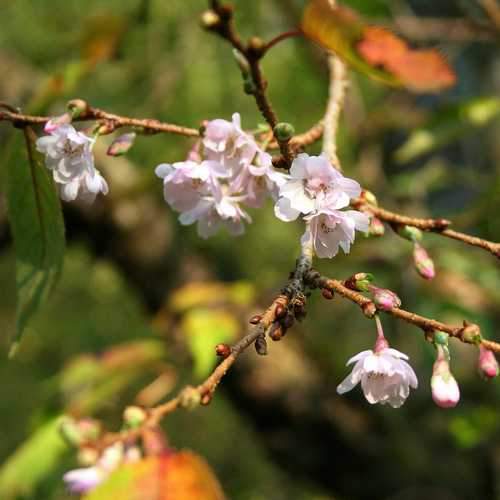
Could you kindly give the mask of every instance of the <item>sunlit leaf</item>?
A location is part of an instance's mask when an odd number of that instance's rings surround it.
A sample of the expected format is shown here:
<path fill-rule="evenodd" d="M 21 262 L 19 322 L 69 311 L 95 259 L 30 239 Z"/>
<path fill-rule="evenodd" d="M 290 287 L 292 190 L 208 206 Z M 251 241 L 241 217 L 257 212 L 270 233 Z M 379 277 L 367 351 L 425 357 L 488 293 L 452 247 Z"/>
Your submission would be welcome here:
<path fill-rule="evenodd" d="M 217 360 L 214 349 L 215 345 L 222 342 L 228 342 L 234 339 L 239 329 L 239 324 L 233 315 L 223 310 L 199 309 L 194 309 L 185 314 L 182 325 L 194 362 L 194 373 L 196 377 L 202 378 L 206 376 L 213 367 Z"/>
<path fill-rule="evenodd" d="M 5 161 L 7 172 L 7 198 L 9 219 L 14 241 L 16 257 L 17 313 L 16 334 L 10 352 L 14 351 L 28 322 L 47 298 L 60 276 L 62 269 L 65 246 L 64 226 L 59 198 L 48 172 L 40 161 L 34 149 L 31 129 L 25 129 L 26 142 L 23 138 L 23 134 L 18 133 L 13 136 Z M 30 154 L 25 154 L 28 147 Z"/>
<path fill-rule="evenodd" d="M 30 494 L 38 483 L 52 472 L 68 448 L 59 434 L 60 416 L 45 423 L 16 450 L 0 468 L 0 499 L 5 500 Z"/>
<path fill-rule="evenodd" d="M 112 500 L 116 499 L 125 500 L 223 500 L 225 496 L 219 483 L 208 464 L 200 457 L 189 451 L 183 451 L 162 456 L 150 457 L 134 463 L 126 464 L 121 467 L 110 476 L 108 480 L 85 497 L 85 500 Z"/>
<path fill-rule="evenodd" d="M 484 98 L 476 98 L 469 101 L 454 105 L 438 110 L 427 124 L 413 131 L 405 142 L 395 153 L 396 161 L 403 163 L 408 162 L 422 155 L 433 151 L 438 148 L 451 142 L 475 127 L 483 127 L 494 118 L 500 114 L 500 99 L 496 97 L 486 97 Z"/>
<path fill-rule="evenodd" d="M 455 84 L 455 74 L 442 55 L 434 49 L 416 50 L 410 48 L 404 40 L 384 28 L 365 24 L 355 12 L 347 7 L 338 5 L 334 6 L 327 0 L 310 0 L 305 9 L 302 21 L 302 32 L 325 49 L 333 52 L 355 69 L 374 79 L 390 85 L 403 86 L 415 91 L 438 91 Z"/>

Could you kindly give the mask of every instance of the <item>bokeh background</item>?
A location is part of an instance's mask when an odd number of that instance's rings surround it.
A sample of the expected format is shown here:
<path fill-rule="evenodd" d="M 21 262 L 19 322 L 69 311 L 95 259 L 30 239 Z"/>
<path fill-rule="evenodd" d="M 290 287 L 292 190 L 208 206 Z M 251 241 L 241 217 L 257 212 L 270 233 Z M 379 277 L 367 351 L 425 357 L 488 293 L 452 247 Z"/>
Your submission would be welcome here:
<path fill-rule="evenodd" d="M 68 244 L 63 278 L 55 293 L 27 330 L 18 357 L 0 361 L 0 497 L 45 500 L 69 498 L 60 477 L 76 464 L 75 453 L 58 438 L 55 421 L 62 412 L 95 416 L 115 430 L 127 403 L 156 404 L 187 382 L 201 380 L 214 365 L 213 345 L 239 337 L 247 319 L 270 301 L 294 265 L 301 225 L 283 223 L 274 218 L 271 204 L 251 214 L 255 221 L 241 238 L 233 238 L 223 233 L 207 241 L 198 238 L 194 227 L 182 227 L 163 201 L 161 182 L 153 175 L 156 164 L 182 160 L 192 142 L 180 136 L 139 136 L 128 156 L 116 159 L 105 156 L 107 137 L 96 148 L 97 165 L 111 185 L 110 194 L 90 207 L 77 204 L 64 205 Z M 428 499 L 463 500 L 500 498 L 500 386 L 483 382 L 476 373 L 476 349 L 452 341 L 452 368 L 461 386 L 462 400 L 455 410 L 440 410 L 432 403 L 429 384 L 434 351 L 416 328 L 384 318 L 385 330 L 393 346 L 409 354 L 421 384 L 400 410 L 369 406 L 358 389 L 340 398 L 334 390 L 346 374 L 345 360 L 354 353 L 371 347 L 375 327 L 353 304 L 311 296 L 307 317 L 262 359 L 250 349 L 222 383 L 210 407 L 171 415 L 162 423 L 173 447 L 194 449 L 211 463 L 229 498 L 237 500 L 284 499 Z M 439 46 L 458 72 L 458 86 L 444 94 L 419 96 L 379 85 L 353 74 L 339 139 L 345 172 L 376 193 L 381 204 L 409 214 L 453 218 L 456 228 L 496 241 L 500 233 L 500 121 L 500 66 L 498 32 L 479 2 L 471 0 L 352 0 L 347 2 L 373 21 L 384 23 L 407 35 L 417 45 Z M 78 97 L 106 110 L 135 117 L 150 117 L 196 127 L 204 120 L 240 112 L 245 129 L 255 129 L 262 120 L 252 98 L 243 93 L 241 77 L 228 44 L 199 28 L 199 16 L 206 6 L 204 1 L 163 0 L 52 1 L 0 0 L 0 99 L 32 113 L 60 114 L 68 99 Z M 375 273 L 377 283 L 398 292 L 405 308 L 455 324 L 466 318 L 479 323 L 486 337 L 499 340 L 500 275 L 497 261 L 486 252 L 429 234 L 423 241 L 437 263 L 437 279 L 425 283 L 411 266 L 411 245 L 388 230 L 381 240 L 359 238 L 350 255 L 317 263 L 322 272 L 342 279 L 359 270 Z M 297 38 L 278 45 L 263 61 L 271 98 L 280 117 L 302 132 L 324 113 L 328 78 L 325 56 L 309 42 Z M 303 0 L 235 0 L 237 25 L 244 37 L 259 35 L 265 39 L 298 25 Z M 3 196 L 0 189 L 0 335 L 5 353 L 15 322 L 14 258 Z M 0 153 L 14 130 L 7 124 L 0 124 Z M 0 156 L 1 182 L 5 167 Z"/>

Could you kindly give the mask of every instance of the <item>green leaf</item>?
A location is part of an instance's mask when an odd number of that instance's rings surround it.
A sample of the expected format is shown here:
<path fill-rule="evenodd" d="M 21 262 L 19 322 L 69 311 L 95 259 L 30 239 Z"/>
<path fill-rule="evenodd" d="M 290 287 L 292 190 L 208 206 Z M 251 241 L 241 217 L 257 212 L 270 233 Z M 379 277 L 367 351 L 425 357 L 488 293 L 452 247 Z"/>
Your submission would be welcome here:
<path fill-rule="evenodd" d="M 11 348 L 11 354 L 14 354 L 22 334 L 28 322 L 48 296 L 50 292 L 59 279 L 62 269 L 65 245 L 64 226 L 60 203 L 52 181 L 47 170 L 40 162 L 33 146 L 34 134 L 28 127 L 24 132 L 24 141 L 21 133 L 16 133 L 12 139 L 5 160 L 7 175 L 6 185 L 8 213 L 13 237 L 16 256 L 17 311 L 16 333 Z"/>
<path fill-rule="evenodd" d="M 58 465 L 68 448 L 59 433 L 60 417 L 56 417 L 48 421 L 42 426 L 10 456 L 0 469 L 0 497 L 4 500 L 30 494 L 39 482 L 52 472 Z"/>
<path fill-rule="evenodd" d="M 481 97 L 441 109 L 430 119 L 428 123 L 412 132 L 407 140 L 394 154 L 396 160 L 400 163 L 406 163 L 420 156 L 431 152 L 455 140 L 465 133 L 469 133 L 473 128 L 486 126 L 491 120 L 500 114 L 500 99 L 496 97 Z"/>

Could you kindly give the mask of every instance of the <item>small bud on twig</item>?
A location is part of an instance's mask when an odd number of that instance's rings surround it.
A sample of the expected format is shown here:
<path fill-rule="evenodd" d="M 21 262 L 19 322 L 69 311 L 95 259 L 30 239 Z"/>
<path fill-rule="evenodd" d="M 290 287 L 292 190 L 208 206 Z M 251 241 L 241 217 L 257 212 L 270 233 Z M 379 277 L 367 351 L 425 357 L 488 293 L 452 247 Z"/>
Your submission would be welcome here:
<path fill-rule="evenodd" d="M 369 291 L 370 287 L 370 283 L 374 280 L 374 276 L 369 273 L 356 273 L 349 278 L 344 282 L 344 286 L 352 290 L 357 291 L 365 292 Z"/>
<path fill-rule="evenodd" d="M 201 400 L 201 396 L 199 392 L 195 387 L 191 386 L 186 386 L 179 396 L 179 406 L 186 409 L 191 410 L 195 408 L 200 404 Z"/>
<path fill-rule="evenodd" d="M 361 307 L 362 310 L 364 315 L 369 318 L 373 318 L 377 312 L 377 308 L 375 304 L 374 303 L 370 301 L 363 304 Z"/>
<path fill-rule="evenodd" d="M 388 289 L 381 288 L 371 285 L 370 285 L 369 289 L 372 295 L 374 303 L 378 309 L 385 310 L 390 310 L 393 308 L 397 308 L 401 306 L 401 300 L 395 293 Z"/>
<path fill-rule="evenodd" d="M 275 316 L 277 319 L 281 319 L 282 318 L 286 315 L 287 311 L 287 310 L 282 304 L 278 304 L 275 309 Z"/>
<path fill-rule="evenodd" d="M 282 327 L 279 323 L 275 323 L 270 327 L 268 335 L 273 341 L 277 341 L 281 340 L 284 334 Z"/>
<path fill-rule="evenodd" d="M 366 190 L 362 190 L 361 195 L 360 193 L 360 198 L 364 203 L 375 206 L 378 206 L 378 202 L 376 196 L 370 191 Z"/>
<path fill-rule="evenodd" d="M 265 336 L 266 335 L 260 335 L 255 341 L 254 346 L 256 351 L 259 355 L 263 356 L 268 354 L 267 342 Z"/>
<path fill-rule="evenodd" d="M 67 108 L 71 114 L 73 119 L 87 115 L 89 108 L 88 103 L 81 99 L 70 100 L 67 104 Z"/>
<path fill-rule="evenodd" d="M 249 319 L 249 323 L 253 324 L 254 325 L 258 324 L 262 320 L 262 316 L 260 315 L 254 315 Z"/>
<path fill-rule="evenodd" d="M 414 243 L 413 257 L 415 266 L 418 273 L 425 279 L 430 280 L 435 277 L 435 270 L 434 263 L 424 247 L 423 247 L 418 243 Z"/>
<path fill-rule="evenodd" d="M 493 352 L 479 344 L 478 371 L 483 378 L 487 379 L 491 379 L 496 377 L 499 373 L 499 365 L 497 360 Z"/>
<path fill-rule="evenodd" d="M 125 409 L 123 415 L 123 419 L 126 426 L 130 428 L 136 428 L 142 425 L 142 423 L 146 420 L 147 416 L 146 412 L 143 408 L 136 406 L 130 406 Z"/>
<path fill-rule="evenodd" d="M 370 222 L 368 230 L 368 236 L 379 237 L 384 235 L 385 233 L 385 227 L 382 221 L 378 218 L 374 216 L 370 217 Z"/>
<path fill-rule="evenodd" d="M 292 124 L 285 122 L 280 122 L 274 127 L 273 132 L 278 141 L 289 141 L 295 133 L 295 129 Z"/>
<path fill-rule="evenodd" d="M 413 242 L 418 242 L 422 240 L 423 236 L 422 231 L 415 227 L 401 224 L 397 224 L 392 226 L 396 233 L 403 238 Z"/>
<path fill-rule="evenodd" d="M 326 288 L 323 288 L 321 291 L 322 296 L 327 300 L 332 300 L 334 297 L 334 293 L 330 290 Z"/>
<path fill-rule="evenodd" d="M 474 344 L 479 344 L 482 339 L 480 327 L 478 325 L 463 321 L 464 326 L 461 330 L 461 338 L 464 342 Z"/>
<path fill-rule="evenodd" d="M 288 329 L 292 327 L 295 321 L 294 315 L 292 314 L 287 314 L 281 321 L 281 323 L 285 329 Z"/>
<path fill-rule="evenodd" d="M 213 30 L 218 28 L 221 24 L 221 20 L 217 13 L 212 10 L 207 10 L 202 13 L 200 21 L 201 25 L 204 29 Z"/>
<path fill-rule="evenodd" d="M 136 133 L 132 132 L 130 133 L 123 134 L 113 140 L 107 151 L 107 155 L 115 157 L 123 155 L 129 151 L 133 145 L 136 137 Z"/>
<path fill-rule="evenodd" d="M 216 353 L 216 355 L 223 358 L 227 358 L 231 353 L 231 348 L 228 344 L 222 343 L 216 345 L 215 349 Z"/>

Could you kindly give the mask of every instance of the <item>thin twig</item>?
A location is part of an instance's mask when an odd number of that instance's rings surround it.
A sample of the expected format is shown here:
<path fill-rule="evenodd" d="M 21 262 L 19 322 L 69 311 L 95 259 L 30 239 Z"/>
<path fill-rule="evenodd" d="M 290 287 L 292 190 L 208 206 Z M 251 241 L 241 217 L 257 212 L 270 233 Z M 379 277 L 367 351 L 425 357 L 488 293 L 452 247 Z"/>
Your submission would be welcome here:
<path fill-rule="evenodd" d="M 317 271 L 310 271 L 305 275 L 306 282 L 312 286 L 330 291 L 350 300 L 359 306 L 367 316 L 372 317 L 376 310 L 375 305 L 372 301 L 361 293 L 347 288 L 342 281 L 322 276 Z M 450 336 L 467 343 L 473 343 L 464 332 L 466 327 L 477 326 L 468 324 L 465 321 L 463 326 L 454 326 L 395 307 L 391 309 L 382 311 L 392 316 L 417 326 L 425 332 L 440 331 L 447 332 Z M 487 348 L 497 353 L 500 353 L 500 343 L 483 339 L 480 342 Z"/>
<path fill-rule="evenodd" d="M 158 132 L 169 133 L 191 137 L 199 137 L 199 130 L 170 123 L 163 122 L 153 119 L 140 119 L 117 115 L 98 108 L 88 107 L 82 114 L 74 119 L 74 121 L 105 120 L 111 123 L 114 129 L 130 126 L 131 127 L 140 127 L 151 132 Z M 51 117 L 41 116 L 34 116 L 5 110 L 0 112 L 0 121 L 11 121 L 14 125 L 25 124 L 44 124 L 51 119 Z"/>
<path fill-rule="evenodd" d="M 280 42 L 289 38 L 295 37 L 302 36 L 303 34 L 301 30 L 297 29 L 298 30 L 291 30 L 280 34 L 275 37 L 269 41 L 265 44 L 262 50 L 264 54 L 273 47 Z"/>

